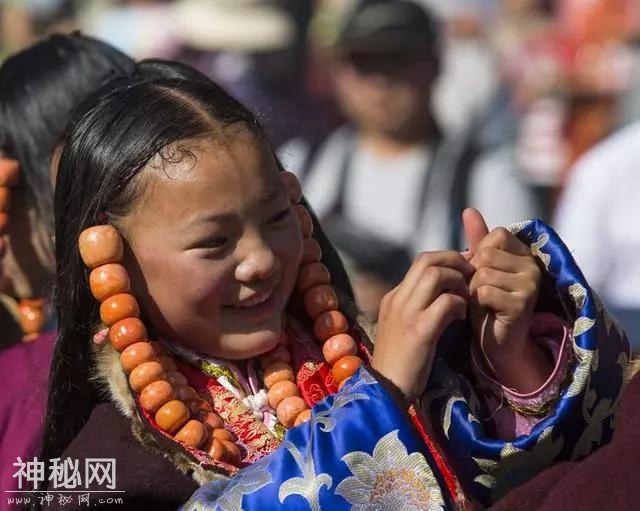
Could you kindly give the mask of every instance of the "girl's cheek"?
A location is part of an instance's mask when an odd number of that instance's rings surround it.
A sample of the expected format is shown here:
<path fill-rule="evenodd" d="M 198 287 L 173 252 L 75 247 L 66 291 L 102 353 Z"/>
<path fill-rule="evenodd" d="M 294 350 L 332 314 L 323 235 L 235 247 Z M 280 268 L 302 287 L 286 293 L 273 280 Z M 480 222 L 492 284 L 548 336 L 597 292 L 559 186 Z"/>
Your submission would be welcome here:
<path fill-rule="evenodd" d="M 185 271 L 186 275 L 183 285 L 187 287 L 186 291 L 190 296 L 191 303 L 223 303 L 225 299 L 226 290 L 229 286 L 230 278 L 233 272 L 231 267 L 221 266 L 206 260 L 205 261 L 191 264 Z"/>

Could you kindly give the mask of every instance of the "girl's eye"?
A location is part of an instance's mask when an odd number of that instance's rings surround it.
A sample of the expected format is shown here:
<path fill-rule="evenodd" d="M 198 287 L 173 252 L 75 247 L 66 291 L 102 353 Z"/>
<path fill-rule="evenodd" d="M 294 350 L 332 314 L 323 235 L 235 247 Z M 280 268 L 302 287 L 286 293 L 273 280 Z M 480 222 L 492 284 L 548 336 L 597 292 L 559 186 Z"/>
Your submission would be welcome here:
<path fill-rule="evenodd" d="M 287 208 L 281 211 L 269 219 L 269 223 L 271 224 L 278 223 L 288 218 L 291 212 L 291 208 L 287 207 Z"/>
<path fill-rule="evenodd" d="M 228 237 L 216 237 L 204 240 L 197 243 L 193 248 L 208 249 L 218 249 L 222 248 L 226 245 L 228 241 Z"/>

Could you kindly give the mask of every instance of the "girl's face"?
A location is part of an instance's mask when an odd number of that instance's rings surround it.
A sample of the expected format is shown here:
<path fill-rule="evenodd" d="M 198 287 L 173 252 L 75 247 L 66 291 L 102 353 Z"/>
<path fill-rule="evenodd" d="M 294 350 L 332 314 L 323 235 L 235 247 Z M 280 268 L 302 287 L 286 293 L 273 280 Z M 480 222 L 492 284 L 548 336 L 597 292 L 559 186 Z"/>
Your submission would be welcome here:
<path fill-rule="evenodd" d="M 214 141 L 197 141 L 177 144 L 169 158 L 150 163 L 141 183 L 144 188 L 141 198 L 120 226 L 130 248 L 125 258 L 134 291 L 141 304 L 145 320 L 161 338 L 213 356 L 229 359 L 245 359 L 267 352 L 282 339 L 283 314 L 296 280 L 302 249 L 301 229 L 289 203 L 287 192 L 280 180 L 276 163 L 267 145 L 243 129 L 241 135 Z"/>

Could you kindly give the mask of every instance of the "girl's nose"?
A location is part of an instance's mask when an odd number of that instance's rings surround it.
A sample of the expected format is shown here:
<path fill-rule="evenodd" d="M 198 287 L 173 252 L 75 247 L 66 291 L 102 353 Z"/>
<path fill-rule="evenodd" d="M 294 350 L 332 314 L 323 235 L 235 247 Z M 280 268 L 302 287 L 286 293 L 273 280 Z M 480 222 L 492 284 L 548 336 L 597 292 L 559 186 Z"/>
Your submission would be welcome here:
<path fill-rule="evenodd" d="M 259 280 L 267 279 L 273 276 L 278 269 L 278 261 L 272 249 L 262 240 L 257 240 L 257 242 L 247 243 L 245 249 L 245 253 L 235 271 L 235 276 L 238 281 L 245 283 L 250 283 Z"/>

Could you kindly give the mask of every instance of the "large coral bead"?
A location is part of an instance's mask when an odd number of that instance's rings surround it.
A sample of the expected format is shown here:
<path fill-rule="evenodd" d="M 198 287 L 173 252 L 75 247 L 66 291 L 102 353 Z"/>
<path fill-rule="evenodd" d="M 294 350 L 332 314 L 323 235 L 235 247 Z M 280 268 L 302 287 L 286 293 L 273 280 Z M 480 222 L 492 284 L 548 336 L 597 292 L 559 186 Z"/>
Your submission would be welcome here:
<path fill-rule="evenodd" d="M 123 254 L 123 244 L 122 239 L 118 231 L 112 225 L 98 225 L 85 230 L 80 234 L 78 242 L 81 256 L 84 263 L 88 268 L 93 269 L 104 264 L 111 263 L 121 262 Z"/>

